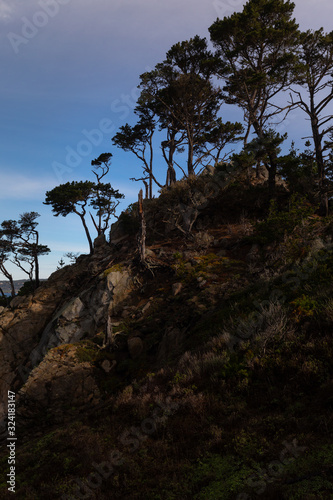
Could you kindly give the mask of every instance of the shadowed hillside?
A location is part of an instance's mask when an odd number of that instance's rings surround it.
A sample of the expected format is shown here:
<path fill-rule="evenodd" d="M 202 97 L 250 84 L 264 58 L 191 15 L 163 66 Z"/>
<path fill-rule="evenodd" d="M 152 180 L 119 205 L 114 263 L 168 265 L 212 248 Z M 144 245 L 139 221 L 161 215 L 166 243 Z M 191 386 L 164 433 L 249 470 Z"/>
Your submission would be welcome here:
<path fill-rule="evenodd" d="M 17 462 L 16 497 L 24 499 L 96 498 L 143 499 L 300 499 L 329 498 L 333 491 L 332 449 L 332 334 L 333 308 L 331 296 L 333 271 L 332 219 L 314 215 L 317 206 L 279 186 L 276 200 L 270 209 L 264 183 L 245 183 L 239 175 L 222 182 L 218 172 L 179 182 L 156 198 L 143 203 L 147 232 L 144 260 L 137 247 L 140 222 L 137 203 L 124 212 L 111 231 L 111 243 L 97 239 L 93 256 L 81 256 L 76 264 L 57 271 L 32 295 L 22 298 L 0 314 L 1 348 L 7 352 L 1 374 L 3 406 L 9 389 L 16 392 Z M 0 466 L 6 471 L 8 456 L 4 440 Z M 1 498 L 11 498 L 4 481 L 1 485 Z M 6 438 L 7 426 L 4 422 L 2 437 Z"/>

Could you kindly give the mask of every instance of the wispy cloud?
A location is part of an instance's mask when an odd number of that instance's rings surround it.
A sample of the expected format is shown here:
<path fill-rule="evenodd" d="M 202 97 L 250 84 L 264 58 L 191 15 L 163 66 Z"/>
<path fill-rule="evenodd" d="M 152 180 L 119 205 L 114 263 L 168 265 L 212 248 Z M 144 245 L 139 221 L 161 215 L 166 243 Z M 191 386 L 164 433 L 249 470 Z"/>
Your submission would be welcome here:
<path fill-rule="evenodd" d="M 14 12 L 14 9 L 13 5 L 9 4 L 9 2 L 5 0 L 0 0 L 0 21 L 3 20 L 7 21 L 8 20 L 11 18 Z"/>
<path fill-rule="evenodd" d="M 54 180 L 43 179 L 38 179 L 20 174 L 0 173 L 0 199 L 5 200 L 34 200 L 39 199 L 44 200 L 45 196 L 45 192 L 54 186 Z"/>

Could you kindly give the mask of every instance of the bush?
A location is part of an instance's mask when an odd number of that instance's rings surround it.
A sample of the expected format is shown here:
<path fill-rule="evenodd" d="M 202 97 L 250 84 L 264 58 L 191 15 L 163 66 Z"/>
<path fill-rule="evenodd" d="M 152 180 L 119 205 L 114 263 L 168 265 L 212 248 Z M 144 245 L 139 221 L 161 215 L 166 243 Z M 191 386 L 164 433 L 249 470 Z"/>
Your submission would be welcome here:
<path fill-rule="evenodd" d="M 35 280 L 30 280 L 32 281 L 26 281 L 23 286 L 22 286 L 18 292 L 18 295 L 21 296 L 26 296 L 31 294 L 35 291 L 36 287 Z"/>
<path fill-rule="evenodd" d="M 267 219 L 264 221 L 256 224 L 256 233 L 258 234 L 260 242 L 264 244 L 270 243 L 274 241 L 281 241 L 286 234 L 291 234 L 296 227 L 302 224 L 302 222 L 310 216 L 314 214 L 315 208 L 304 198 L 297 194 L 291 196 L 288 210 L 284 211 L 279 211 L 277 204 L 275 200 L 272 201 Z"/>

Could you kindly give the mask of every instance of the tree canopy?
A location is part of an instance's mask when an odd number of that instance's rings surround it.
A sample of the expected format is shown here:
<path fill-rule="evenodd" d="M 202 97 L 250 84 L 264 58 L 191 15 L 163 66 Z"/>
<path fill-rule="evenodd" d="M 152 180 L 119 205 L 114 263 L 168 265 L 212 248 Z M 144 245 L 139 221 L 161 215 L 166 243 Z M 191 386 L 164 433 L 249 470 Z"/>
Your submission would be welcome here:
<path fill-rule="evenodd" d="M 125 196 L 113 188 L 110 183 L 102 183 L 101 179 L 105 177 L 109 171 L 109 166 L 111 157 L 111 153 L 104 153 L 90 163 L 96 168 L 93 172 L 96 178 L 97 182 L 87 181 L 74 181 L 59 185 L 47 192 L 44 204 L 51 205 L 55 216 L 61 215 L 65 217 L 71 213 L 75 213 L 80 217 L 89 245 L 90 253 L 93 253 L 93 244 L 89 229 L 86 220 L 87 210 L 91 207 L 96 211 L 95 218 L 90 212 L 91 218 L 98 235 L 104 233 L 109 226 L 111 216 L 115 214 L 116 207 L 119 205 L 117 201 Z"/>
<path fill-rule="evenodd" d="M 299 37 L 298 25 L 293 17 L 294 2 L 280 0 L 249 0 L 245 5 L 242 12 L 234 14 L 221 20 L 217 20 L 209 29 L 211 37 L 220 58 L 219 76 L 226 82 L 223 89 L 226 94 L 226 101 L 230 104 L 237 104 L 243 111 L 247 129 L 245 140 L 245 145 L 252 127 L 259 139 L 264 140 L 265 131 L 272 125 L 272 121 L 283 111 L 288 110 L 288 105 L 282 105 L 277 102 L 276 98 L 282 91 L 287 90 L 292 81 L 294 66 L 297 60 L 296 50 Z M 265 165 L 269 173 L 269 182 L 272 194 L 275 186 L 276 164 L 274 157 L 268 152 L 268 160 Z"/>

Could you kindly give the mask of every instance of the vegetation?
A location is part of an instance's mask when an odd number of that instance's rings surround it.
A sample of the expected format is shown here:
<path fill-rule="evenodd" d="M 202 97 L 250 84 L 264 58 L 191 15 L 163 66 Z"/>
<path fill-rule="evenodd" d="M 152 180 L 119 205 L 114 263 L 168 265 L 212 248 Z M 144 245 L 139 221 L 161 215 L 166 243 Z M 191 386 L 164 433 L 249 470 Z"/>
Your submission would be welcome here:
<path fill-rule="evenodd" d="M 11 293 L 14 298 L 15 290 L 13 277 L 6 267 L 6 261 L 10 261 L 28 276 L 33 288 L 37 288 L 40 282 L 39 277 L 39 256 L 48 254 L 51 250 L 45 245 L 39 244 L 39 233 L 37 229 L 38 223 L 36 219 L 40 216 L 37 212 L 23 213 L 18 221 L 12 220 L 6 220 L 1 223 L 0 238 L 0 270 L 8 280 L 11 286 Z"/>
<path fill-rule="evenodd" d="M 333 320 L 333 217 L 330 213 L 332 143 L 331 116 L 325 114 L 332 99 L 332 36 L 321 31 L 301 33 L 293 16 L 294 4 L 287 0 L 248 0 L 241 11 L 214 23 L 209 29 L 216 53 L 209 51 L 207 41 L 198 37 L 173 45 L 163 62 L 141 76 L 136 125 L 125 124 L 113 138 L 113 144 L 136 156 L 142 168 L 147 199 L 131 205 L 120 215 L 115 229 L 120 235 L 100 262 L 87 256 L 79 276 L 80 258 L 69 274 L 79 306 L 88 300 L 101 322 L 92 326 L 80 308 L 87 329 L 82 340 L 50 349 L 52 362 L 79 376 L 81 368 L 87 369 L 87 383 L 98 389 L 76 408 L 70 395 L 53 390 L 53 379 L 42 387 L 48 405 L 41 407 L 33 402 L 32 414 L 20 415 L 22 439 L 17 446 L 17 498 L 28 499 L 86 498 L 144 500 L 247 500 L 254 498 L 290 500 L 333 498 L 332 442 L 333 372 L 332 324 Z M 96 181 L 69 182 L 46 193 L 46 204 L 51 205 L 56 216 L 75 213 L 81 218 L 92 253 L 93 247 L 86 221 L 89 206 L 97 212 L 91 217 L 98 235 L 104 235 L 121 195 L 102 180 L 109 172 L 110 152 L 92 161 Z M 288 135 L 279 133 L 273 121 L 282 118 L 297 105 L 310 117 L 311 141 L 300 155 L 293 143 L 287 155 L 281 148 Z M 18 226 L 29 238 L 35 235 L 35 217 L 21 216 L 19 223 L 3 224 L 2 265 L 9 257 Z M 120 279 L 128 272 L 133 283 L 118 308 L 108 301 L 104 286 L 119 286 L 109 281 L 113 272 Z M 163 133 L 161 149 L 166 165 L 166 183 L 156 180 L 153 160 L 156 134 Z M 243 109 L 245 124 L 223 122 L 218 112 L 225 102 Z M 228 158 L 223 148 L 237 140 L 243 140 L 243 151 Z M 144 215 L 146 234 L 140 249 L 139 216 Z M 0 486 L 0 498 L 10 498 L 4 479 Z M 153 198 L 153 184 L 160 186 L 160 197 Z M 0 463 L 6 468 L 7 452 L 0 455 Z M 176 182 L 177 167 L 185 177 Z M 216 84 L 216 76 L 224 82 L 221 90 Z M 30 383 L 38 383 L 38 370 Z M 93 294 L 96 279 L 99 293 Z"/>
<path fill-rule="evenodd" d="M 52 206 L 52 210 L 56 216 L 62 215 L 64 218 L 71 213 L 77 214 L 80 218 L 88 241 L 91 255 L 93 252 L 93 244 L 89 229 L 86 222 L 87 208 L 90 206 L 96 210 L 97 222 L 91 214 L 90 215 L 98 235 L 104 234 L 108 227 L 111 216 L 115 214 L 116 208 L 119 202 L 114 201 L 125 197 L 119 191 L 112 188 L 110 183 L 102 183 L 101 181 L 109 172 L 110 153 L 104 153 L 90 163 L 97 168 L 93 171 L 97 181 L 96 183 L 89 181 L 72 181 L 58 186 L 47 192 L 44 204 Z"/>

